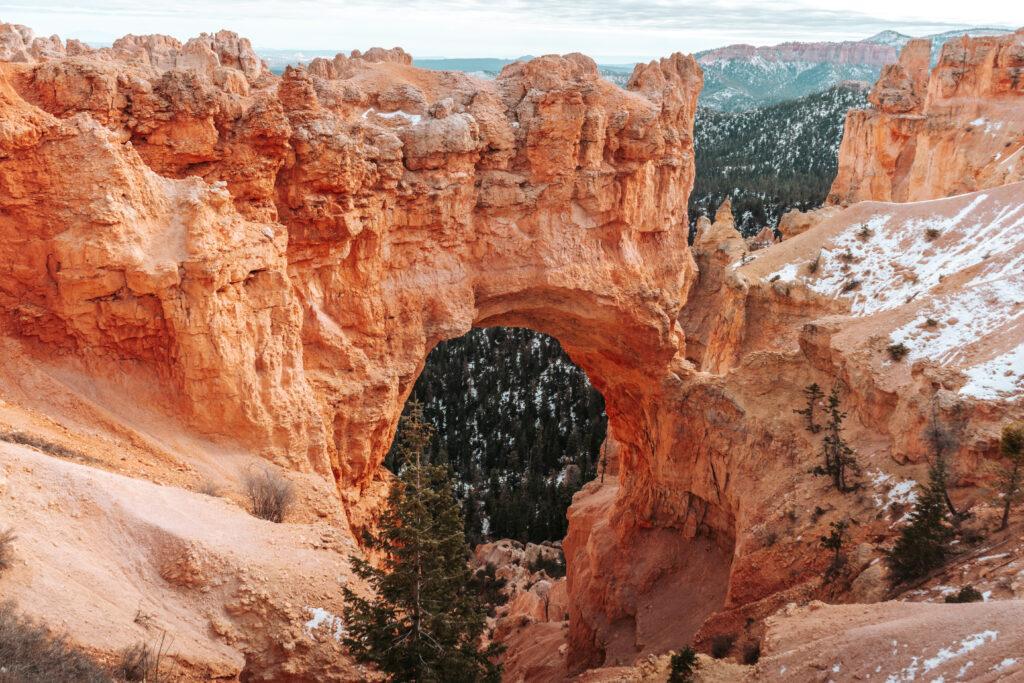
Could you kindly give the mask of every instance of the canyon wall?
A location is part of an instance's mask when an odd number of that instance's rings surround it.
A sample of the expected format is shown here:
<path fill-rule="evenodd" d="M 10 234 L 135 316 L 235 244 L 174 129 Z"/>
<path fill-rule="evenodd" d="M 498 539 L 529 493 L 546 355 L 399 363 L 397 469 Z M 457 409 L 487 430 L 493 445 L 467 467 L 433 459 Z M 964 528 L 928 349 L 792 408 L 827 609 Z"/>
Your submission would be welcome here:
<path fill-rule="evenodd" d="M 97 362 L 145 364 L 173 388 L 172 409 L 201 431 L 238 440 L 291 467 L 331 473 L 353 505 L 376 473 L 423 358 L 438 340 L 461 335 L 472 325 L 524 325 L 556 336 L 604 393 L 623 435 L 639 431 L 631 416 L 673 361 L 681 344 L 674 318 L 693 275 L 685 240 L 685 204 L 693 176 L 691 129 L 701 72 L 681 55 L 636 68 L 627 91 L 601 80 L 591 59 L 576 54 L 511 65 L 493 82 L 412 68 L 402 50 L 371 50 L 271 76 L 243 38 L 223 32 L 179 44 L 169 37 L 128 36 L 97 52 L 34 39 L 4 69 L 7 115 L 25 121 L 4 162 L 5 201 L 3 315 L 19 335 L 40 340 L 40 353 L 73 353 Z"/>
<path fill-rule="evenodd" d="M 431 347 L 476 325 L 527 326 L 556 337 L 604 395 L 623 473 L 624 542 L 637 523 L 732 533 L 730 513 L 705 500 L 653 491 L 648 485 L 674 419 L 668 395 L 692 369 L 683 357 L 684 339 L 675 317 L 696 274 L 686 242 L 686 203 L 693 179 L 692 122 L 702 76 L 693 59 L 679 55 L 636 67 L 625 90 L 600 79 L 594 61 L 581 55 L 549 56 L 510 65 L 491 83 L 458 73 L 417 70 L 399 48 L 342 55 L 274 76 L 256 59 L 247 41 L 225 31 L 181 43 L 163 36 L 128 36 L 101 50 L 34 37 L 23 27 L 4 26 L 9 62 L 0 65 L 4 133 L 0 141 L 0 316 L 5 334 L 15 336 L 35 362 L 73 362 L 95 376 L 142 378 L 153 383 L 160 410 L 200 434 L 242 447 L 282 466 L 333 478 L 354 527 L 373 513 L 373 490 L 401 409 Z"/>
<path fill-rule="evenodd" d="M 865 568 L 892 536 L 899 516 L 887 503 L 923 475 L 929 415 L 957 425 L 958 500 L 975 499 L 981 462 L 993 455 L 999 424 L 1024 410 L 1012 371 L 1020 343 L 1020 183 L 993 193 L 896 208 L 869 202 L 832 213 L 796 237 L 752 253 L 732 227 L 728 209 L 702 227 L 692 255 L 686 243 L 686 203 L 693 179 L 692 122 L 702 75 L 694 59 L 680 55 L 636 67 L 625 90 L 600 79 L 594 61 L 579 54 L 509 64 L 494 81 L 416 69 L 404 51 L 375 49 L 270 74 L 244 39 L 226 31 L 182 43 L 164 36 L 128 36 L 99 51 L 4 24 L 0 90 L 0 323 L 28 363 L 71 363 L 91 376 L 133 378 L 152 385 L 154 407 L 196 433 L 328 482 L 337 490 L 353 528 L 364 524 L 379 499 L 381 465 L 403 404 L 430 348 L 475 326 L 522 325 L 555 336 L 605 397 L 609 419 L 605 474 L 575 498 L 566 541 L 570 669 L 631 661 L 641 653 L 681 646 L 768 615 L 785 597 L 822 589 L 817 576 L 827 563 L 816 541 L 840 515 L 857 519 L 853 542 L 867 544 Z M 927 82 L 919 63 L 926 46 L 913 42 L 875 88 L 877 130 L 916 125 L 924 131 L 887 176 L 877 150 L 848 125 L 837 202 L 890 188 L 888 199 L 954 191 L 975 157 L 931 164 L 979 111 L 1012 122 L 1021 35 L 954 43 Z M 850 415 L 846 433 L 867 473 L 855 497 L 838 496 L 813 470 L 822 444 L 794 413 L 809 383 L 840 384 Z M 904 364 L 886 361 L 886 346 L 900 338 L 916 346 Z M 972 313 L 926 323 L 950 302 Z M 929 116 L 930 107 L 955 100 L 958 114 Z M 1014 179 L 983 170 L 972 183 Z M 992 325 L 966 326 L 984 308 Z M 945 354 L 950 338 L 970 353 Z"/>
<path fill-rule="evenodd" d="M 845 205 L 865 200 L 905 202 L 939 198 L 1005 184 L 1024 177 L 1024 29 L 1004 36 L 953 39 L 944 44 L 937 65 L 929 72 L 930 40 L 911 40 L 903 47 L 898 63 L 887 65 L 868 98 L 873 108 L 849 111 L 839 155 L 839 169 L 827 203 Z"/>

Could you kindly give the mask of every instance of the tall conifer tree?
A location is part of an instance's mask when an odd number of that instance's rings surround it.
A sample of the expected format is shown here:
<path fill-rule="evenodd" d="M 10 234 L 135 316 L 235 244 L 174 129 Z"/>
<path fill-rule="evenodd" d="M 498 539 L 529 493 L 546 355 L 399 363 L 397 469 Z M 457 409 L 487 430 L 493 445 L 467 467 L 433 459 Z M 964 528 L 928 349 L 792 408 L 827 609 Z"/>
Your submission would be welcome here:
<path fill-rule="evenodd" d="M 1024 481 L 1024 422 L 1014 422 L 1004 427 L 1001 434 L 1000 447 L 1001 454 L 1009 460 L 1009 466 L 997 468 L 997 489 L 1002 496 L 1003 514 L 999 530 L 1006 529 L 1009 523 L 1009 516 L 1012 506 L 1020 502 L 1024 497 L 1021 486 Z"/>
<path fill-rule="evenodd" d="M 948 475 L 944 458 L 937 458 L 929 470 L 929 484 L 920 487 L 920 492 L 908 524 L 903 527 L 892 550 L 888 552 L 890 566 L 897 581 L 905 581 L 922 577 L 942 564 L 947 552 L 947 543 L 951 535 L 951 530 L 945 523 L 948 516 L 944 493 Z"/>
<path fill-rule="evenodd" d="M 467 563 L 469 551 L 463 530 L 463 520 L 446 468 L 426 463 L 433 428 L 423 419 L 421 403 L 414 401 L 403 420 L 398 438 L 401 467 L 389 490 L 388 507 L 381 519 L 379 532 L 365 535 L 366 547 L 383 555 L 379 568 L 357 557 L 350 558 L 355 572 L 373 587 L 375 594 L 366 599 L 345 587 L 345 644 L 359 661 L 372 663 L 390 675 L 392 680 L 405 682 L 500 681 L 501 666 L 493 661 L 502 649 L 496 643 L 481 649 L 480 640 L 485 628 L 485 608 L 480 604 Z"/>

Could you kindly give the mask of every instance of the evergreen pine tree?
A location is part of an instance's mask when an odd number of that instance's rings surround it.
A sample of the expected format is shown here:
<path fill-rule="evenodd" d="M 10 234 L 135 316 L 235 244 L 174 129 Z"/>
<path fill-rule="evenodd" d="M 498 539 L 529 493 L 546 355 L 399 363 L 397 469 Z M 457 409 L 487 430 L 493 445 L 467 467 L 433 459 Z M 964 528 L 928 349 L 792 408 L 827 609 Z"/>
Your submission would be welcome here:
<path fill-rule="evenodd" d="M 815 422 L 815 407 L 824 396 L 824 394 L 817 383 L 813 383 L 802 390 L 807 398 L 807 407 L 800 410 L 793 410 L 794 413 L 806 416 L 808 421 L 807 430 L 813 434 L 817 434 L 822 429 L 821 425 Z"/>
<path fill-rule="evenodd" d="M 696 652 L 689 645 L 671 656 L 670 662 L 669 683 L 689 683 L 693 680 L 693 676 L 698 665 Z"/>
<path fill-rule="evenodd" d="M 1004 530 L 1008 526 L 1011 507 L 1024 499 L 1024 493 L 1021 488 L 1024 481 L 1024 422 L 1014 422 L 1004 427 L 1001 434 L 1000 445 L 1000 453 L 1008 459 L 1010 463 L 1008 467 L 997 467 L 997 489 L 1002 496 L 1003 514 L 999 530 Z"/>
<path fill-rule="evenodd" d="M 831 531 L 829 535 L 820 537 L 820 543 L 822 547 L 833 552 L 833 564 L 839 564 L 842 549 L 847 539 L 847 529 L 849 524 L 847 520 L 843 519 L 830 524 Z"/>
<path fill-rule="evenodd" d="M 834 486 L 838 491 L 846 493 L 855 489 L 856 485 L 850 483 L 849 478 L 860 470 L 853 455 L 853 451 L 841 436 L 842 423 L 848 414 L 840 410 L 839 387 L 838 382 L 829 394 L 826 410 L 829 419 L 825 427 L 826 435 L 823 440 L 822 450 L 825 461 L 824 472 L 832 477 Z"/>
<path fill-rule="evenodd" d="M 905 581 L 922 577 L 942 563 L 945 558 L 951 531 L 946 525 L 947 508 L 943 493 L 948 475 L 944 458 L 940 458 L 929 468 L 929 484 L 920 487 L 919 495 L 908 524 L 903 527 L 892 550 L 888 552 L 889 564 L 897 581 Z"/>
<path fill-rule="evenodd" d="M 925 435 L 930 444 L 933 458 L 936 462 L 942 459 L 941 470 L 945 475 L 945 479 L 941 482 L 943 497 L 950 513 L 954 519 L 964 519 L 968 514 L 958 511 L 954 505 L 948 491 L 949 465 L 948 454 L 956 448 L 956 441 L 949 429 L 939 422 L 936 406 L 933 398 L 932 415 L 929 427 L 925 430 Z"/>
<path fill-rule="evenodd" d="M 830 526 L 831 530 L 828 536 L 820 536 L 820 544 L 822 548 L 833 551 L 833 556 L 832 561 L 825 573 L 826 581 L 830 581 L 842 567 L 845 563 L 845 558 L 841 551 L 848 539 L 847 529 L 850 523 L 845 519 L 842 520 L 831 522 Z"/>
<path fill-rule="evenodd" d="M 414 400 L 400 430 L 398 450 L 401 468 L 390 487 L 387 510 L 383 513 L 377 534 L 366 533 L 365 545 L 383 556 L 379 568 L 360 558 L 351 558 L 354 572 L 371 584 L 375 594 L 366 599 L 346 587 L 344 615 L 347 632 L 344 643 L 358 661 L 372 663 L 396 681 L 435 682 L 460 681 L 500 681 L 501 666 L 491 661 L 502 649 L 494 643 L 482 650 L 478 642 L 485 629 L 485 610 L 474 591 L 468 564 L 469 551 L 463 531 L 463 519 L 445 468 L 424 462 L 430 445 L 432 428 L 423 418 L 421 404 Z"/>

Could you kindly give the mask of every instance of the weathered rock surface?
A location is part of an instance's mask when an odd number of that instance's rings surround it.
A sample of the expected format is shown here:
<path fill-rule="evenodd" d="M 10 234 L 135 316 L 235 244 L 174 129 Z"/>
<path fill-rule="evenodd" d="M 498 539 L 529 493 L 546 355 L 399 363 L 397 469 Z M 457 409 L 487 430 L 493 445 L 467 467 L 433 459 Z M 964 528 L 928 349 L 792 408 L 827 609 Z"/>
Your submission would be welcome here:
<path fill-rule="evenodd" d="M 65 352 L 152 367 L 173 389 L 177 412 L 201 430 L 238 440 L 292 466 L 332 474 L 352 505 L 373 479 L 394 430 L 398 412 L 430 347 L 477 324 L 526 324 L 557 336 L 607 395 L 633 402 L 638 389 L 662 377 L 681 343 L 671 314 L 681 305 L 693 269 L 685 245 L 685 202 L 693 173 L 690 133 L 700 69 L 681 55 L 637 68 L 627 91 L 601 80 L 592 60 L 577 54 L 510 65 L 495 82 L 412 68 L 403 52 L 373 51 L 273 77 L 252 60 L 247 42 L 223 31 L 181 45 L 169 38 L 130 36 L 96 53 L 7 67 L 6 111 L 23 122 L 5 146 L 21 153 L 5 160 L 4 314 L 22 336 L 40 339 L 42 353 Z M 70 207 L 93 207 L 60 224 L 46 218 Z M 94 180 L 112 177 L 120 192 L 106 192 Z M 622 331 L 609 348 L 608 327 Z M 631 359 L 638 355 L 652 361 L 641 369 Z"/>
<path fill-rule="evenodd" d="M 693 257 L 686 243 L 686 200 L 693 180 L 692 119 L 702 76 L 694 60 L 679 55 L 636 68 L 625 91 L 600 79 L 593 61 L 578 54 L 511 64 L 492 82 L 413 68 L 402 50 L 371 50 L 272 75 L 253 60 L 247 42 L 225 32 L 184 43 L 158 36 L 130 37 L 97 52 L 0 26 L 11 61 L 0 66 L 0 304 L 4 402 L 36 406 L 82 439 L 107 438 L 125 453 L 158 453 L 146 474 L 218 461 L 180 433 L 218 440 L 225 460 L 261 456 L 337 493 L 344 506 L 310 500 L 300 513 L 357 529 L 379 505 L 382 461 L 403 403 L 430 348 L 475 326 L 522 325 L 556 336 L 605 397 L 609 418 L 608 471 L 577 494 L 566 539 L 568 635 L 552 620 L 563 604 L 556 581 L 529 591 L 515 609 L 543 632 L 515 631 L 543 652 L 563 638 L 556 670 L 631 664 L 639 657 L 743 630 L 746 638 L 790 596 L 850 599 L 818 578 L 829 562 L 817 544 L 831 521 L 849 517 L 859 576 L 880 556 L 925 469 L 925 425 L 937 416 L 955 432 L 955 500 L 976 503 L 1002 422 L 1023 417 L 1021 184 L 909 206 L 865 202 L 820 219 L 799 235 L 751 253 L 725 212 L 701 226 Z M 957 42 L 932 74 L 919 114 L 881 111 L 865 117 L 933 130 L 891 183 L 887 199 L 996 181 L 998 164 L 952 153 L 957 139 L 934 107 L 969 121 L 963 102 L 1003 123 L 1018 120 L 1018 36 Z M 807 472 L 818 464 L 821 441 L 795 413 L 809 383 L 842 385 L 847 437 L 865 471 L 862 489 L 846 498 Z M 208 540 L 176 532 L 152 560 L 152 580 L 175 591 L 203 591 L 220 559 Z M 920 77 L 911 45 L 900 71 L 888 73 L 874 98 L 882 108 L 915 110 Z M 297 661 L 273 649 L 274 661 L 252 663 L 253 675 L 308 674 Z M 870 153 L 846 172 L 881 179 Z M 885 349 L 905 341 L 910 355 L 896 363 Z M 850 139 L 846 155 L 879 149 Z M 917 171 L 944 154 L 944 171 Z M 520 671 L 552 671 L 528 657 Z M 151 427 L 128 427 L 139 413 Z M 236 633 L 218 620 L 213 633 Z"/>
<path fill-rule="evenodd" d="M 780 219 L 778 228 L 782 239 L 793 237 L 806 231 L 821 221 L 834 215 L 840 211 L 840 207 L 832 205 L 808 211 L 793 210 L 784 214 Z"/>
<path fill-rule="evenodd" d="M 4 572 L 2 588 L 5 599 L 16 598 L 18 610 L 70 636 L 71 642 L 114 665 L 121 649 L 145 643 L 155 650 L 166 633 L 162 674 L 176 681 L 239 680 L 303 681 L 314 671 L 319 681 L 366 681 L 339 642 L 343 631 L 338 581 L 351 579 L 347 555 L 358 551 L 345 530 L 323 523 L 277 525 L 254 518 L 231 500 L 194 493 L 179 486 L 165 486 L 55 458 L 36 450 L 0 441 L 0 476 L 4 490 L 0 527 L 17 529 L 13 568 Z M 338 534 L 338 546 L 309 542 L 333 532 Z M 300 482 L 310 486 L 310 476 Z"/>
<path fill-rule="evenodd" d="M 828 203 L 844 205 L 864 200 L 905 202 L 939 198 L 978 190 L 1024 179 L 1024 78 L 1024 29 L 1012 35 L 954 39 L 944 44 L 938 64 L 928 73 L 930 41 L 913 39 L 906 44 L 897 63 L 887 66 L 869 97 L 872 109 L 849 111 L 839 155 L 839 170 L 829 195 Z"/>
<path fill-rule="evenodd" d="M 911 680 L 920 675 L 925 679 L 996 681 L 1018 679 L 1024 667 L 1019 657 L 1023 634 L 1017 625 L 1024 611 L 1024 604 L 1020 601 L 955 605 L 918 604 L 891 602 L 872 605 L 828 605 L 816 601 L 804 607 L 791 606 L 768 620 L 768 632 L 752 680 L 767 681 L 816 680 L 823 677 L 838 680 L 865 680 L 870 679 Z"/>
<path fill-rule="evenodd" d="M 472 325 L 524 325 L 556 336 L 605 396 L 625 470 L 647 479 L 658 453 L 649 448 L 658 423 L 670 420 L 663 395 L 691 370 L 681 355 L 684 340 L 675 318 L 695 273 L 686 243 L 686 200 L 693 180 L 692 120 L 702 76 L 693 59 L 680 55 L 636 67 L 626 90 L 601 80 L 593 61 L 579 54 L 512 64 L 493 82 L 413 68 L 402 51 L 373 50 L 273 76 L 252 60 L 247 42 L 225 32 L 181 44 L 167 37 L 133 35 L 95 52 L 55 42 L 52 55 L 21 30 L 18 35 L 20 62 L 0 64 L 0 206 L 0 323 L 32 363 L 68 363 L 81 373 L 147 387 L 159 398 L 148 405 L 199 434 L 335 482 L 353 528 L 365 523 L 379 502 L 379 469 L 401 409 L 427 353 L 437 341 L 464 333 Z M 651 508 L 640 517 L 661 515 L 694 530 L 697 505 L 686 499 L 663 513 Z M 118 402 L 97 382 L 87 389 L 101 407 Z M 163 572 L 181 584 L 195 582 L 192 570 Z M 632 495 L 646 497 L 642 480 Z"/>

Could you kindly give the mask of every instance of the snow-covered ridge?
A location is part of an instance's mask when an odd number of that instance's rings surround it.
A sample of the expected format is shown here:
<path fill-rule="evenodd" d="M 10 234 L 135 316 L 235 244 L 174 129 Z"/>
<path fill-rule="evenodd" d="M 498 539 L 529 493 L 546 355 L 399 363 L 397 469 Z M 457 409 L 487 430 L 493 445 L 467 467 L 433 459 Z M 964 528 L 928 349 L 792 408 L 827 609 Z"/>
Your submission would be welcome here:
<path fill-rule="evenodd" d="M 905 345 L 909 362 L 926 359 L 962 370 L 969 380 L 960 393 L 982 399 L 1015 399 L 1024 393 L 1024 182 L 972 194 L 918 203 L 855 205 L 834 220 L 843 228 L 830 231 L 815 253 L 804 248 L 784 261 L 774 261 L 764 279 L 798 283 L 819 294 L 848 302 L 850 313 L 861 318 L 898 310 L 896 327 L 889 334 L 892 343 Z M 757 255 L 772 262 L 770 249 Z M 808 259 L 808 253 L 814 254 L 816 269 Z"/>

